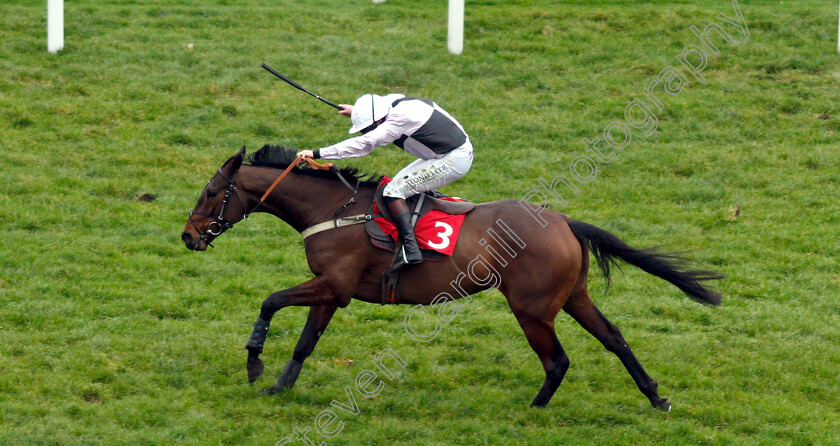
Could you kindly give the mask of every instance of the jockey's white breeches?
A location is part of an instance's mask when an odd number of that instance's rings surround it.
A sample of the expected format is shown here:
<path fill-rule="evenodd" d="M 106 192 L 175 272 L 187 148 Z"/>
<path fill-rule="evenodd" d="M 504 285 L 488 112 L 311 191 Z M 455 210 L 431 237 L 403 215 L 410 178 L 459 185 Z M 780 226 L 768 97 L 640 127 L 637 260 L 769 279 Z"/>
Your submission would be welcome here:
<path fill-rule="evenodd" d="M 442 158 L 424 160 L 419 158 L 398 172 L 391 182 L 387 184 L 383 192 L 384 196 L 404 199 L 413 195 L 439 188 L 463 177 L 470 169 L 473 159 L 473 147 L 468 139 L 463 145 L 447 153 Z"/>

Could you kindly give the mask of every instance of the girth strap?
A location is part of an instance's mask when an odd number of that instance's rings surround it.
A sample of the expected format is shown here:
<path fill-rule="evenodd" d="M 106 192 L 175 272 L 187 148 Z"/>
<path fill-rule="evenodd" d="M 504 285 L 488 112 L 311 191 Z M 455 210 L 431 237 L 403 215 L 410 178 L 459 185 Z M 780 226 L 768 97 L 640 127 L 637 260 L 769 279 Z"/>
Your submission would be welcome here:
<path fill-rule="evenodd" d="M 341 227 L 364 223 L 380 216 L 376 215 L 366 214 L 360 214 L 354 216 L 341 218 L 327 221 L 314 225 L 300 232 L 301 235 L 304 239 L 310 236 L 320 232 Z"/>

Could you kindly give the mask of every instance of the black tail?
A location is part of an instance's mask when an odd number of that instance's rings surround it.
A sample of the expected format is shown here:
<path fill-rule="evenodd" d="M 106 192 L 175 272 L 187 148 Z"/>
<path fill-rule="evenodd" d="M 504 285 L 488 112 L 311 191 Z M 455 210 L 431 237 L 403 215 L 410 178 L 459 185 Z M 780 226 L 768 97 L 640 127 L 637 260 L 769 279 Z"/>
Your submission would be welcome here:
<path fill-rule="evenodd" d="M 718 305 L 721 301 L 721 295 L 704 287 L 700 282 L 705 281 L 722 279 L 724 275 L 710 271 L 689 269 L 688 260 L 676 253 L 659 253 L 652 249 L 637 249 L 628 245 L 611 233 L 593 225 L 567 218 L 567 222 L 582 246 L 588 246 L 604 275 L 608 287 L 610 280 L 610 263 L 617 265 L 616 257 L 651 274 L 661 278 L 673 284 L 694 300 L 705 304 Z"/>

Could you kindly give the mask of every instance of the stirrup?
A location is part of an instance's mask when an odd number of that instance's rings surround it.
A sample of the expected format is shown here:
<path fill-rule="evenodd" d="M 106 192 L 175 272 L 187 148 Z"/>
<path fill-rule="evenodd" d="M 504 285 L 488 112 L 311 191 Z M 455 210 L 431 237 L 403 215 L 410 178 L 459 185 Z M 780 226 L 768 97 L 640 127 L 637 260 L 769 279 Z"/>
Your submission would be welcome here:
<path fill-rule="evenodd" d="M 417 257 L 409 260 L 407 252 L 403 244 L 400 249 L 400 253 L 403 261 L 406 264 L 418 264 L 423 263 L 423 254 L 419 250 L 418 246 Z"/>

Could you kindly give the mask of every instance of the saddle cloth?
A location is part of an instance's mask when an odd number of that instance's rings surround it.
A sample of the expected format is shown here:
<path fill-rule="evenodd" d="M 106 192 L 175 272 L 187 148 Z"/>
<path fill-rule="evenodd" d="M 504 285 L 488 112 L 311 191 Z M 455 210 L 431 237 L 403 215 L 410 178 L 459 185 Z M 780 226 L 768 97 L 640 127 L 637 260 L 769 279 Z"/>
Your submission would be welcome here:
<path fill-rule="evenodd" d="M 418 244 L 427 260 L 439 261 L 451 256 L 454 251 L 462 224 L 467 213 L 474 208 L 476 204 L 457 198 L 447 197 L 436 191 L 426 192 L 423 203 L 418 212 L 416 208 L 419 195 L 409 197 L 406 201 L 413 217 L 415 213 L 419 214 L 414 227 Z M 383 216 L 381 194 L 384 185 L 391 181 L 387 176 L 383 178 L 370 212 L 375 218 L 365 223 L 365 228 L 374 246 L 389 251 L 393 252 L 399 237 L 399 231 L 394 224 Z"/>

